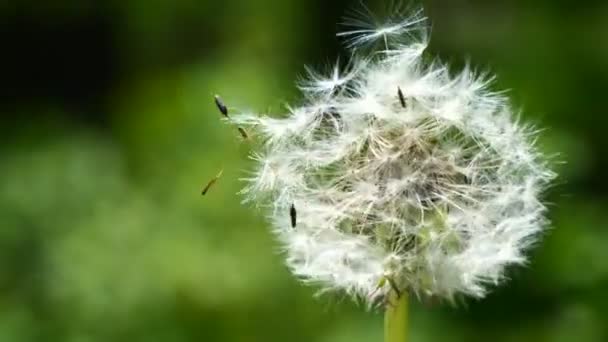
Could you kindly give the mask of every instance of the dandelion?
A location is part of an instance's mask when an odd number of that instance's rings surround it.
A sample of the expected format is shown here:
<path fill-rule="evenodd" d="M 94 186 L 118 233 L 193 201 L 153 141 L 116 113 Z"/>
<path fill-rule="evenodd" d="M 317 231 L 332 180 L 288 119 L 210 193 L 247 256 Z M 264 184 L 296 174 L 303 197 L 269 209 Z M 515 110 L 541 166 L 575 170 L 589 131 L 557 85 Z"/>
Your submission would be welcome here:
<path fill-rule="evenodd" d="M 284 250 L 287 266 L 303 281 L 316 284 L 325 292 L 341 291 L 372 306 L 396 298 L 401 304 L 409 294 L 453 301 L 459 294 L 482 298 L 492 286 L 504 280 L 506 266 L 526 264 L 525 251 L 534 244 L 547 222 L 540 196 L 555 175 L 548 167 L 547 161 L 534 145 L 536 130 L 518 121 L 504 93 L 490 91 L 491 77 L 466 68 L 454 76 L 441 62 L 424 63 L 422 56 L 428 42 L 425 19 L 419 11 L 398 23 L 394 18 L 386 25 L 341 33 L 353 49 L 377 40 L 384 41 L 386 49 L 366 56 L 354 52 L 354 66 L 342 74 L 337 66 L 326 79 L 309 71 L 311 78 L 302 88 L 306 103 L 290 109 L 284 118 L 242 114 L 231 116 L 230 122 L 251 129 L 260 145 L 253 158 L 256 164 L 243 191 L 245 199 L 264 207 Z M 387 316 L 405 315 L 401 305 L 389 305 Z"/>
<path fill-rule="evenodd" d="M 371 10 L 363 3 L 361 3 L 362 9 L 355 11 L 353 16 L 345 21 L 344 25 L 352 27 L 352 29 L 338 33 L 337 36 L 345 38 L 348 46 L 354 48 L 370 44 L 382 39 L 388 47 L 388 40 L 392 38 L 400 39 L 412 33 L 419 31 L 426 19 L 421 8 L 415 11 L 407 17 L 407 20 L 403 20 L 406 9 L 402 8 L 401 3 L 397 3 L 391 10 L 391 15 L 381 21 L 377 19 Z"/>

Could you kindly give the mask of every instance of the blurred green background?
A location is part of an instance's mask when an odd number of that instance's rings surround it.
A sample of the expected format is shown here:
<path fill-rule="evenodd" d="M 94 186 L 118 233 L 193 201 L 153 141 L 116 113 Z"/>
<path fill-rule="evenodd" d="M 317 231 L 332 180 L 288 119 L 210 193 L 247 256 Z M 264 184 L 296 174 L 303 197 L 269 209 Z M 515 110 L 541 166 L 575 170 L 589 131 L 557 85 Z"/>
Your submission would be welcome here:
<path fill-rule="evenodd" d="M 239 181 L 248 165 L 248 149 L 233 130 L 221 123 L 211 97 L 218 92 L 232 108 L 281 113 L 285 102 L 299 99 L 293 81 L 304 74 L 303 64 L 321 68 L 347 53 L 335 35 L 343 16 L 359 5 L 357 0 L 243 0 L 17 1 L 0 1 L 0 341 L 307 341 L 334 342 L 381 341 L 383 316 L 338 297 L 313 298 L 316 289 L 301 285 L 288 274 L 260 211 L 239 204 Z M 498 88 L 508 88 L 524 119 L 546 128 L 539 143 L 548 154 L 561 153 L 556 168 L 561 178 L 548 195 L 554 225 L 532 256 L 530 266 L 510 271 L 511 281 L 481 301 L 467 300 L 454 307 L 437 304 L 413 304 L 411 341 L 608 341 L 608 153 L 606 101 L 608 97 L 608 1 L 523 0 L 513 1 L 423 1 L 434 28 L 430 51 L 457 67 L 469 59 L 475 66 L 498 73 Z M 200 188 L 223 167 L 224 175 L 207 197 L 200 197 Z M 384 6 L 380 1 L 366 1 L 372 10 Z"/>

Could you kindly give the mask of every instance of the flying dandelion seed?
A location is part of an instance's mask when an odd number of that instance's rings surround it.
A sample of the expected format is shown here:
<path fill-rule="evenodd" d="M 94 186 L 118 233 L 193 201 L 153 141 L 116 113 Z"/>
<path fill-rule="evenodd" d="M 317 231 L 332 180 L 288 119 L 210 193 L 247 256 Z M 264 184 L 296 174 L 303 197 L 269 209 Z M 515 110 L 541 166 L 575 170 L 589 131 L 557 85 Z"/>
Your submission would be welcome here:
<path fill-rule="evenodd" d="M 222 175 L 223 173 L 223 169 L 219 171 L 217 175 L 210 180 L 206 185 L 201 192 L 201 195 L 205 196 L 208 192 L 214 185 L 219 179 Z"/>
<path fill-rule="evenodd" d="M 220 113 L 226 117 L 228 117 L 228 109 L 219 95 L 215 95 L 214 98 L 215 103 Z"/>
<path fill-rule="evenodd" d="M 426 19 L 421 8 L 413 11 L 404 21 L 405 13 L 410 12 L 408 9 L 403 7 L 403 3 L 399 2 L 390 7 L 390 16 L 379 20 L 374 13 L 361 1 L 361 9 L 352 11 L 354 13 L 341 24 L 352 29 L 338 33 L 337 36 L 344 38 L 348 47 L 353 49 L 359 47 L 369 45 L 379 41 L 384 42 L 386 50 L 389 50 L 389 44 L 395 39 L 399 40 L 410 37 L 420 31 L 425 29 L 423 25 Z"/>

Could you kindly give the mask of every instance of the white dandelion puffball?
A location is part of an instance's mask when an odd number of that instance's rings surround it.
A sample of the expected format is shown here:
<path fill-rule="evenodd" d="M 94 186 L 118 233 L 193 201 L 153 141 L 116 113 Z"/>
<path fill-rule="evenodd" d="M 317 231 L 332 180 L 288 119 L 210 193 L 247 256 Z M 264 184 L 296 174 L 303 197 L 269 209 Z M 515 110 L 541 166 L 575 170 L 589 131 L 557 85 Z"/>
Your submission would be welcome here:
<path fill-rule="evenodd" d="M 253 157 L 257 164 L 243 191 L 245 197 L 267 209 L 276 234 L 284 249 L 287 266 L 302 280 L 318 284 L 323 291 L 339 290 L 370 303 L 378 303 L 392 290 L 452 300 L 456 294 L 484 297 L 488 286 L 502 281 L 507 265 L 526 263 L 524 253 L 534 242 L 546 224 L 545 207 L 539 197 L 554 177 L 544 158 L 533 144 L 536 132 L 518 123 L 506 96 L 488 89 L 491 78 L 477 74 L 468 68 L 453 76 L 441 62 L 424 63 L 422 57 L 428 41 L 424 18 L 419 14 L 377 29 L 363 29 L 338 34 L 348 38 L 354 59 L 344 71 L 337 65 L 327 78 L 309 70 L 310 78 L 301 84 L 306 104 L 291 108 L 283 119 L 253 114 L 238 114 L 227 119 L 233 124 L 247 128 L 261 145 Z M 361 56 L 362 45 L 371 45 L 376 39 L 383 49 Z"/>

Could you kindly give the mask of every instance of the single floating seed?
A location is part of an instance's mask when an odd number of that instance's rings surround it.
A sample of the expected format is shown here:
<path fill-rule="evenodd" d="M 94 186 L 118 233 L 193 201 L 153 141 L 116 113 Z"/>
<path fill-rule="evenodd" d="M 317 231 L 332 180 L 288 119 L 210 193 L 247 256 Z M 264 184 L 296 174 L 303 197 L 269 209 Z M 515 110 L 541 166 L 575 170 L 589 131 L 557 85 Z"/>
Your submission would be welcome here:
<path fill-rule="evenodd" d="M 201 193 L 204 196 L 210 189 L 218 180 L 221 176 L 223 172 L 223 169 L 219 171 L 219 172 L 215 177 L 211 179 L 203 189 Z"/>
<path fill-rule="evenodd" d="M 400 87 L 398 87 L 398 94 L 399 100 L 403 108 L 406 108 L 406 101 L 403 93 Z"/>
<path fill-rule="evenodd" d="M 293 204 L 291 204 L 290 210 L 291 224 L 292 228 L 295 228 L 296 226 L 296 212 L 295 205 Z"/>
<path fill-rule="evenodd" d="M 228 117 L 228 109 L 226 106 L 223 102 L 219 95 L 215 95 L 214 97 L 215 103 L 217 107 L 221 114 L 222 114 L 226 117 Z"/>

